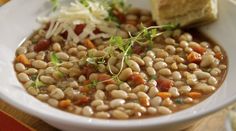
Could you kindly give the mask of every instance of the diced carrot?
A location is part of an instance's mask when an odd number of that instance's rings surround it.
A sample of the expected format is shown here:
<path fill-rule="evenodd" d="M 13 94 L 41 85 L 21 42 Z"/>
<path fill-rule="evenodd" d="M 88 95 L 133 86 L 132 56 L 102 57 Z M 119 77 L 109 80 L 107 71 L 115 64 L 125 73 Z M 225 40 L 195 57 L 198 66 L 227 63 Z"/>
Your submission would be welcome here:
<path fill-rule="evenodd" d="M 163 99 L 170 98 L 171 96 L 172 95 L 168 92 L 158 92 L 157 95 L 158 96 L 162 98 Z"/>
<path fill-rule="evenodd" d="M 21 54 L 17 56 L 16 59 L 17 62 L 21 62 L 23 64 L 27 66 L 31 65 L 30 61 L 29 60 L 24 54 Z"/>
<path fill-rule="evenodd" d="M 90 49 L 95 48 L 95 46 L 93 42 L 89 39 L 85 39 L 84 42 L 84 46 L 85 46 Z"/>
<path fill-rule="evenodd" d="M 200 46 L 192 46 L 191 48 L 196 52 L 201 54 L 205 54 L 203 53 L 207 50 L 205 48 L 199 45 Z"/>
<path fill-rule="evenodd" d="M 173 81 L 164 77 L 161 77 L 157 79 L 157 87 L 162 91 L 168 91 L 170 87 L 171 88 L 173 85 Z"/>
<path fill-rule="evenodd" d="M 98 75 L 98 81 L 101 81 L 99 82 L 104 81 L 106 81 L 103 83 L 108 84 L 115 84 L 115 82 L 112 78 L 111 80 L 112 77 L 110 75 L 103 73 L 99 74 Z"/>
<path fill-rule="evenodd" d="M 139 98 L 139 101 L 141 105 L 146 107 L 150 106 L 150 102 L 148 98 L 144 97 L 140 97 L 142 98 Z"/>
<path fill-rule="evenodd" d="M 75 104 L 80 106 L 81 105 L 85 105 L 89 103 L 90 99 L 90 97 L 86 96 L 84 96 L 80 98 L 75 102 Z"/>
<path fill-rule="evenodd" d="M 215 55 L 216 58 L 220 60 L 224 59 L 223 58 L 223 56 L 221 52 L 216 52 Z"/>
<path fill-rule="evenodd" d="M 89 88 L 88 86 L 82 86 L 81 88 L 80 86 L 80 90 L 79 88 L 80 92 L 84 93 L 88 93 L 90 89 Z"/>
<path fill-rule="evenodd" d="M 200 98 L 202 95 L 202 93 L 198 92 L 191 92 L 187 94 L 189 95 L 188 96 L 194 99 Z"/>
<path fill-rule="evenodd" d="M 202 55 L 196 52 L 191 52 L 187 57 L 188 62 L 191 63 L 196 63 L 200 62 L 202 58 L 201 56 Z"/>
<path fill-rule="evenodd" d="M 65 100 L 61 100 L 59 103 L 59 107 L 62 108 L 66 108 L 71 105 L 71 100 L 67 99 Z"/>
<path fill-rule="evenodd" d="M 140 74 L 137 74 L 136 73 L 132 74 L 129 78 L 129 79 L 133 86 L 136 86 L 141 84 L 145 84 L 145 81 Z"/>
<path fill-rule="evenodd" d="M 83 85 L 87 85 L 90 84 L 90 80 L 84 80 L 83 83 Z"/>

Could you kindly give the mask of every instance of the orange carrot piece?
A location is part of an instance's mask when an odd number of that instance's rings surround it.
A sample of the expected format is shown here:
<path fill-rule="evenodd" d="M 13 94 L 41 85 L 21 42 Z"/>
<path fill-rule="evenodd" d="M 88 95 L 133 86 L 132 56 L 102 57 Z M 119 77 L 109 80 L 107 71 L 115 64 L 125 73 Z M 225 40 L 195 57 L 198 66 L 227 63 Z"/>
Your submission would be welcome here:
<path fill-rule="evenodd" d="M 201 54 L 205 54 L 203 53 L 207 50 L 205 48 L 199 45 L 200 46 L 192 46 L 191 48 L 196 52 Z"/>
<path fill-rule="evenodd" d="M 194 99 L 200 98 L 202 95 L 202 93 L 198 92 L 191 92 L 187 94 L 189 95 L 188 96 Z"/>
<path fill-rule="evenodd" d="M 61 100 L 59 103 L 59 107 L 62 108 L 66 108 L 71 105 L 71 100 L 67 99 L 65 100 Z"/>
<path fill-rule="evenodd" d="M 215 55 L 216 58 L 220 60 L 224 59 L 223 58 L 223 56 L 221 52 L 216 52 Z"/>
<path fill-rule="evenodd" d="M 95 48 L 95 47 L 94 43 L 90 40 L 89 39 L 85 39 L 84 42 L 84 46 L 85 46 L 90 49 Z"/>
<path fill-rule="evenodd" d="M 31 64 L 29 60 L 24 54 L 21 54 L 17 56 L 16 59 L 17 62 L 20 62 L 25 65 L 30 65 Z"/>
<path fill-rule="evenodd" d="M 99 74 L 98 75 L 98 81 L 105 83 L 106 84 L 115 84 L 116 83 L 112 78 L 110 75 L 103 73 Z M 104 81 L 105 82 L 103 82 L 103 81 Z"/>
<path fill-rule="evenodd" d="M 139 98 L 139 101 L 141 105 L 146 107 L 150 106 L 150 102 L 148 98 L 144 97 L 140 97 L 142 98 Z"/>
<path fill-rule="evenodd" d="M 172 95 L 168 92 L 158 92 L 157 95 L 158 96 L 162 98 L 163 99 L 170 98 L 171 96 Z"/>
<path fill-rule="evenodd" d="M 188 62 L 192 63 L 196 63 L 201 61 L 202 58 L 200 54 L 195 52 L 191 52 L 187 57 Z"/>

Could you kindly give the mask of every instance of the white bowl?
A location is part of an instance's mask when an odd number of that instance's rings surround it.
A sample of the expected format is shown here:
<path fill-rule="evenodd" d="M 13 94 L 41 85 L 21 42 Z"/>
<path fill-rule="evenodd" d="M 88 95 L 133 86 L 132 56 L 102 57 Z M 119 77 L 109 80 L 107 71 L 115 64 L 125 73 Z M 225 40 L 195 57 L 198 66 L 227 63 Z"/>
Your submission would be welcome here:
<path fill-rule="evenodd" d="M 220 109 L 233 102 L 236 98 L 236 89 L 235 87 L 236 83 L 235 79 L 236 69 L 236 59 L 233 57 L 236 56 L 235 50 L 236 48 L 236 7 L 232 2 L 225 0 L 219 0 L 219 6 L 220 16 L 218 21 L 208 26 L 202 27 L 202 30 L 205 32 L 216 41 L 223 46 L 227 53 L 229 62 L 228 69 L 228 73 L 226 79 L 220 88 L 215 93 L 205 100 L 197 105 L 182 111 L 170 115 L 137 120 L 104 120 L 84 117 L 71 114 L 49 106 L 36 99 L 27 93 L 17 80 L 13 68 L 12 62 L 14 58 L 15 51 L 17 47 L 25 37 L 29 36 L 33 31 L 39 27 L 39 25 L 36 21 L 37 16 L 43 16 L 48 13 L 51 7 L 46 0 L 13 0 L 0 8 L 0 79 L 1 83 L 0 90 L 0 98 L 18 108 L 45 121 L 51 125 L 63 130 L 68 130 L 73 131 L 78 130 L 95 131 L 103 131 L 107 130 L 111 131 L 120 130 L 138 131 L 143 130 L 160 130 L 162 131 L 167 130 L 171 130 L 171 131 L 185 128 L 201 118 Z M 145 0 L 130 0 L 130 2 L 137 6 L 149 9 L 149 3 Z"/>

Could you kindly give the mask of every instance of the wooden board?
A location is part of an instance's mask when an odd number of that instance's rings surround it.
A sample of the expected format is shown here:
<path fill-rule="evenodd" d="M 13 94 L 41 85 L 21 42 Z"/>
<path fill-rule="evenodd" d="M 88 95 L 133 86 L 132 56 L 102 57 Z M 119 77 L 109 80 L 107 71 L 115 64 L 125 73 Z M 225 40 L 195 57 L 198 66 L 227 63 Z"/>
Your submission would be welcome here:
<path fill-rule="evenodd" d="M 36 130 L 41 131 L 57 131 L 59 130 L 49 125 L 43 121 L 39 119 L 21 111 L 9 105 L 1 100 L 0 101 L 0 110 L 1 110 L 9 114 L 15 118 L 16 119 L 27 125 Z M 228 109 L 224 109 L 222 110 L 217 112 L 209 116 L 208 116 L 197 122 L 192 126 L 184 131 L 203 131 L 207 129 L 207 131 L 226 131 L 224 127 L 224 123 L 226 115 L 227 115 Z"/>

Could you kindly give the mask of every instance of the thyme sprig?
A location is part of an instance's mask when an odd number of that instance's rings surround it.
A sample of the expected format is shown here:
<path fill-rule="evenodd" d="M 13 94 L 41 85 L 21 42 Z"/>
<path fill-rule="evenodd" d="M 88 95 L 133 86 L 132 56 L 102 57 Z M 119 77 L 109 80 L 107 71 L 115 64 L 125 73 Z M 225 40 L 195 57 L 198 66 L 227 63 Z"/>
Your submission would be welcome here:
<path fill-rule="evenodd" d="M 150 46 L 151 44 L 152 46 L 153 38 L 157 37 L 161 35 L 166 31 L 164 30 L 172 30 L 176 28 L 177 28 L 178 25 L 175 25 L 172 24 L 168 25 L 156 26 L 144 27 L 143 25 L 143 29 L 139 32 L 138 32 L 136 36 L 132 36 L 130 32 L 130 37 L 126 39 L 121 38 L 123 37 L 117 36 L 112 36 L 109 41 L 110 45 L 115 47 L 122 51 L 123 56 L 121 60 L 121 66 L 118 73 L 116 74 L 113 73 L 109 67 L 109 69 L 110 73 L 114 75 L 113 78 L 114 79 L 119 79 L 118 77 L 122 71 L 124 64 L 128 57 L 129 53 L 130 51 L 131 53 L 131 48 L 135 43 L 139 43 L 144 41 L 148 41 Z M 158 32 L 159 29 L 162 32 Z M 108 62 L 108 67 L 110 66 Z M 165 31 L 162 31 L 163 30 Z"/>

